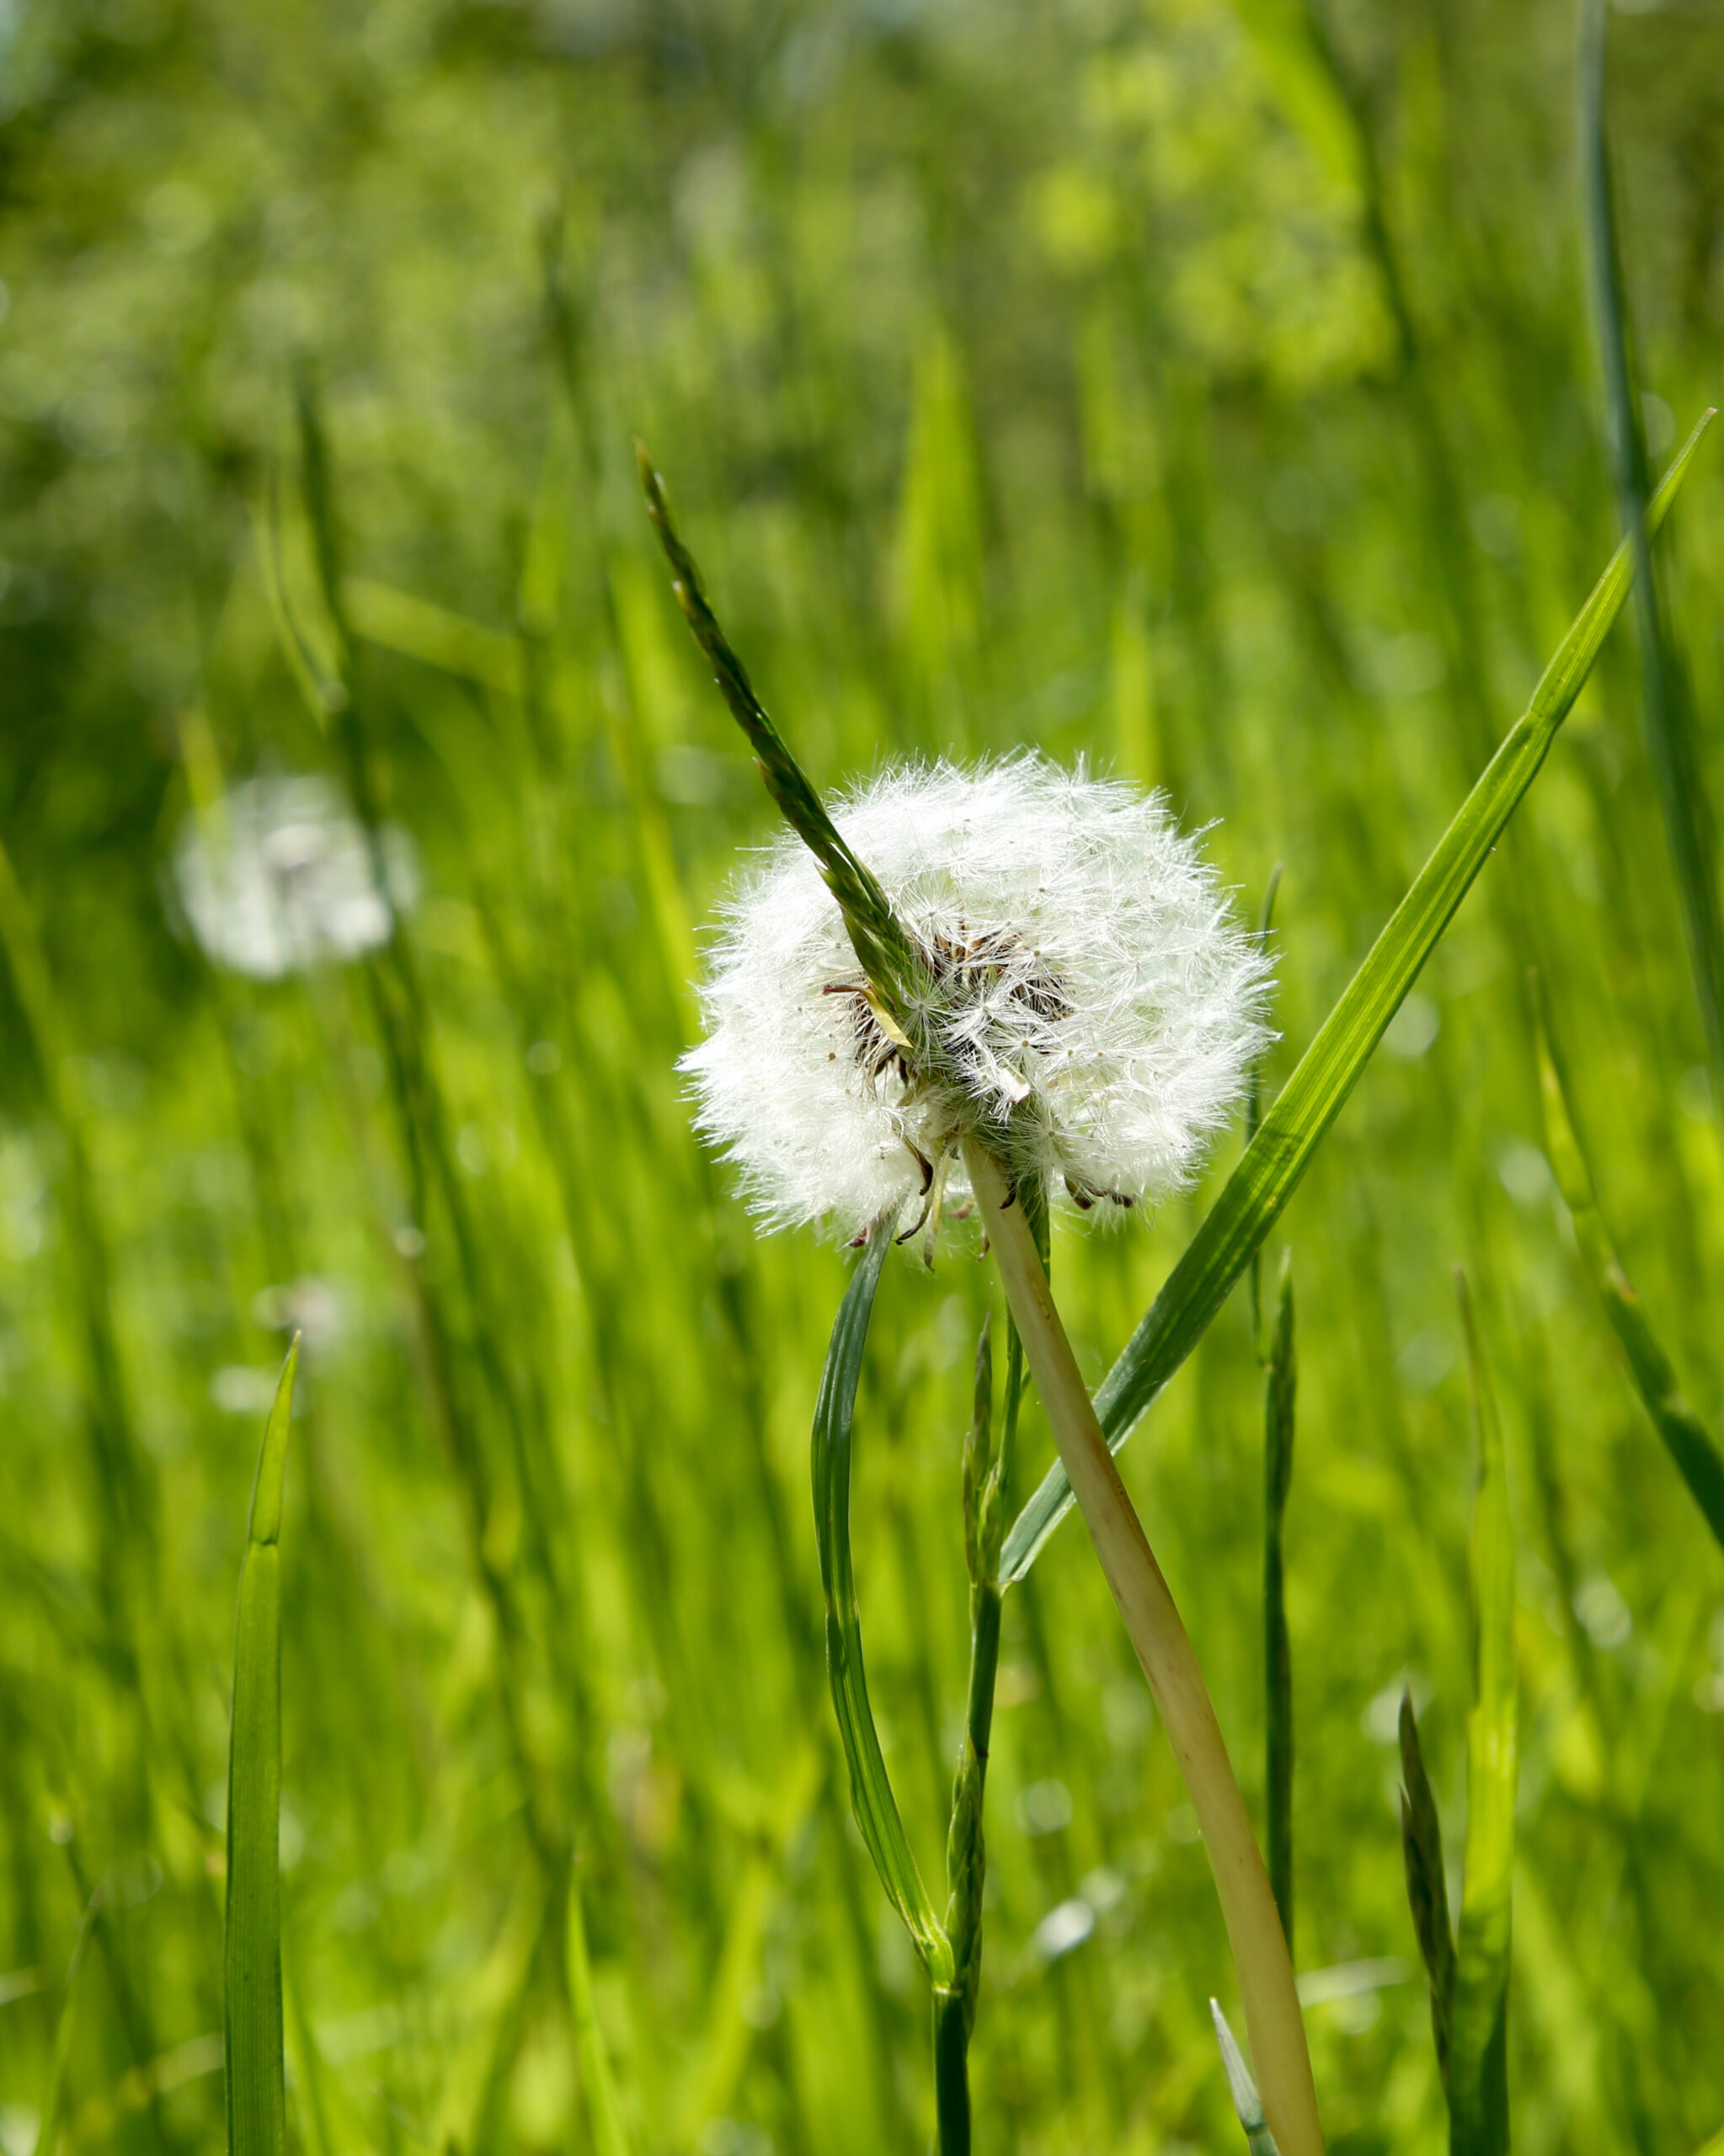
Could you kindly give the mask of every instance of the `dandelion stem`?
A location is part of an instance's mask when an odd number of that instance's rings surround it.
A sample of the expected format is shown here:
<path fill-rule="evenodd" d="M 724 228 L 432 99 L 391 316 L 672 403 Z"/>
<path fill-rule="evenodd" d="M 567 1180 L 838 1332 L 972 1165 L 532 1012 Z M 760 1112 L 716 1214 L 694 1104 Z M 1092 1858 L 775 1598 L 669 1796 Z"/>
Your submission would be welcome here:
<path fill-rule="evenodd" d="M 964 1153 L 1007 1298 L 1070 1483 L 1182 1771 L 1211 1864 L 1239 1978 L 1253 2061 L 1268 2123 L 1283 2156 L 1321 2156 L 1323 2143 L 1310 2062 L 1288 1949 L 1270 1885 L 1190 1640 L 1106 1444 L 1048 1284 L 1022 1204 L 1013 1202 L 997 1161 L 970 1140 Z"/>

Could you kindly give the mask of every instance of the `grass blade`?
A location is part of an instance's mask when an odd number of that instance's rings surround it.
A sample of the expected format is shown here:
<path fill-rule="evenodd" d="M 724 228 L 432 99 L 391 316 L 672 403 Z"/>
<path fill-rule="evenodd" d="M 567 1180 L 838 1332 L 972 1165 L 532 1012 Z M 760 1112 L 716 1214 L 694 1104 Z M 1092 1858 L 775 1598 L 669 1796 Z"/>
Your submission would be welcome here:
<path fill-rule="evenodd" d="M 568 1898 L 566 1949 L 568 1995 L 579 2073 L 595 2156 L 630 2156 L 630 2143 L 622 2121 L 601 2028 L 597 2020 L 584 1913 L 578 1876 L 571 1876 Z"/>
<path fill-rule="evenodd" d="M 1571 1216 L 1582 1257 L 1624 1353 L 1636 1393 L 1721 1548 L 1724 1550 L 1724 1460 L 1697 1413 L 1681 1391 L 1672 1365 L 1652 1333 L 1621 1264 L 1598 1205 L 1593 1179 L 1573 1123 L 1540 1004 L 1536 1039 L 1548 1155 L 1560 1192 Z"/>
<path fill-rule="evenodd" d="M 1721 921 L 1716 872 L 1716 834 L 1705 790 L 1685 675 L 1669 630 L 1646 529 L 1645 508 L 1649 490 L 1646 449 L 1633 387 L 1626 302 L 1622 278 L 1606 127 L 1606 0 L 1582 0 L 1579 57 L 1580 153 L 1594 309 L 1606 399 L 1609 457 L 1621 526 L 1634 549 L 1634 607 L 1641 652 L 1647 744 L 1657 780 L 1667 842 L 1679 889 L 1689 960 L 1716 1088 L 1724 1097 L 1724 921 Z"/>
<path fill-rule="evenodd" d="M 1268 2125 L 1259 2093 L 1247 2064 L 1217 2001 L 1212 1998 L 1209 2003 L 1215 2033 L 1236 2111 L 1246 2136 L 1250 2156 L 1279 2156 L 1278 2148 Z"/>
<path fill-rule="evenodd" d="M 825 1604 L 829 1680 L 850 1776 L 854 1815 L 881 1881 L 936 1988 L 950 1988 L 954 1975 L 952 1946 L 934 1911 L 907 1840 L 886 1769 L 867 1696 L 849 1536 L 851 1436 L 857 1387 L 879 1275 L 892 1239 L 890 1219 L 876 1222 L 841 1303 L 833 1329 L 814 1419 L 811 1458 L 816 1531 Z"/>
<path fill-rule="evenodd" d="M 1290 1956 L 1294 1951 L 1294 1890 L 1292 1861 L 1292 1801 L 1294 1737 L 1290 1646 L 1286 1618 L 1284 1524 L 1292 1472 L 1297 1380 L 1294 1301 L 1289 1257 L 1283 1255 L 1277 1313 L 1265 1368 L 1265 1502 L 1263 1594 L 1266 1704 L 1267 1864 Z"/>
<path fill-rule="evenodd" d="M 64 2106 L 65 2080 L 75 2021 L 77 1985 L 104 1896 L 99 1885 L 86 1903 L 70 1957 L 55 2028 L 48 2082 L 40 2111 L 35 2156 L 54 2156 Z"/>
<path fill-rule="evenodd" d="M 1110 1447 L 1116 1451 L 1194 1346 L 1290 1199 L 1319 1144 L 1344 1104 L 1385 1031 L 1540 766 L 1621 606 L 1632 574 L 1631 551 L 1625 542 L 1617 551 L 1548 666 L 1526 711 L 1513 727 L 1263 1119 L 1220 1195 L 1095 1397 L 1097 1412 Z M 1021 1577 L 1073 1502 L 1064 1469 L 1054 1465 L 1007 1535 L 1002 1561 L 1002 1585 Z M 1662 524 L 1712 414 L 1708 411 L 1677 456 L 1647 509 L 1648 532 Z"/>
<path fill-rule="evenodd" d="M 301 1336 L 296 1334 L 287 1354 L 259 1454 L 240 1575 L 236 1624 L 227 1827 L 226 2015 L 227 2100 L 229 2156 L 282 2156 L 286 2137 L 279 1842 L 280 1762 L 280 1582 L 279 1540 L 286 1449 Z"/>
<path fill-rule="evenodd" d="M 1515 1558 L 1502 1428 L 1481 1358 L 1471 1304 L 1463 1277 L 1457 1275 L 1472 1377 L 1478 1451 L 1470 1566 L 1476 1660 L 1474 1701 L 1467 1722 L 1468 1812 L 1464 1886 L 1450 2014 L 1449 2076 L 1452 2156 L 1506 2156 L 1509 2145 L 1506 2050 L 1517 1759 L 1517 1711 L 1513 1638 Z"/>
<path fill-rule="evenodd" d="M 1252 1254 L 1247 1270 L 1252 1341 L 1260 1363 L 1267 1364 L 1268 1353 L 1263 1339 L 1261 1303 L 1261 1245 Z M 1261 1054 L 1252 1064 L 1244 1108 L 1244 1137 L 1247 1146 L 1255 1136 L 1262 1117 L 1262 1092 L 1264 1056 Z M 1274 907 L 1283 873 L 1283 863 L 1274 863 L 1267 883 L 1257 932 L 1258 948 L 1266 959 L 1269 957 Z"/>
<path fill-rule="evenodd" d="M 1410 1692 L 1403 1691 L 1399 1716 L 1399 1742 L 1402 1769 L 1401 1806 L 1403 1850 L 1409 1904 L 1430 1991 L 1433 2041 L 1445 2093 L 1449 2084 L 1449 2025 L 1454 1988 L 1454 1954 L 1438 1816 L 1423 1759 Z"/>
<path fill-rule="evenodd" d="M 87 1400 L 85 1427 L 104 1551 L 99 1569 L 108 1624 L 116 1646 L 135 1654 L 136 1614 L 124 1608 L 129 1555 L 152 1545 L 153 1482 L 131 1416 L 119 1340 L 114 1326 L 111 1253 L 83 1123 L 65 1086 L 72 1049 L 34 912 L 4 847 L 0 846 L 0 945 L 52 1123 L 66 1155 L 67 1223 L 75 1251 Z"/>

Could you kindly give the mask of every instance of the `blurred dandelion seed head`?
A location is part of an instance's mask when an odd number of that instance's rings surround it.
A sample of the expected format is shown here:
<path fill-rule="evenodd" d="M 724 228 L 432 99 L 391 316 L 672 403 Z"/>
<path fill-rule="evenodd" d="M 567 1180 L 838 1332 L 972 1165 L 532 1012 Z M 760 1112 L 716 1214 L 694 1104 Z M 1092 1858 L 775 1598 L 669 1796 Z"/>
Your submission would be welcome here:
<path fill-rule="evenodd" d="M 259 979 L 275 979 L 325 960 L 349 959 L 388 941 L 397 916 L 417 902 L 419 881 L 414 850 L 405 833 L 389 826 L 382 834 L 387 889 L 379 889 L 365 833 L 332 783 L 318 776 L 250 780 L 234 788 L 208 812 L 186 819 L 173 859 L 176 888 L 195 939 L 213 964 Z"/>
<path fill-rule="evenodd" d="M 1002 1159 L 1013 1176 L 1090 1205 L 1154 1201 L 1183 1184 L 1241 1097 L 1250 1065 L 1268 1038 L 1261 1020 L 1268 973 L 1255 940 L 1239 926 L 1195 841 L 1176 829 L 1161 798 L 1027 755 L 964 769 L 943 761 L 889 769 L 835 803 L 835 819 L 921 950 L 926 985 L 901 1025 L 883 1010 L 858 969 L 839 910 L 802 843 L 787 834 L 727 905 L 701 995 L 707 1038 L 683 1059 L 697 1098 L 699 1126 L 739 1168 L 748 1197 L 773 1226 L 820 1221 L 850 1236 L 889 1208 L 945 1183 L 948 1196 L 963 1188 L 958 1146 L 973 1134 Z"/>

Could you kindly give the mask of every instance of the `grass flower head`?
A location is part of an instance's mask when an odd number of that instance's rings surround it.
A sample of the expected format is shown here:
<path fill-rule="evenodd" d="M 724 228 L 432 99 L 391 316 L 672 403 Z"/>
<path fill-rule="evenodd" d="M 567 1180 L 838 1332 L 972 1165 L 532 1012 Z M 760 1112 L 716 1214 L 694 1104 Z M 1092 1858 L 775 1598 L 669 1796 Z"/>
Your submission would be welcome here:
<path fill-rule="evenodd" d="M 924 979 L 909 1009 L 889 1015 L 860 971 L 841 913 L 803 844 L 787 833 L 729 902 L 702 995 L 707 1038 L 686 1057 L 703 1129 L 739 1167 L 750 1198 L 776 1225 L 821 1220 L 851 1236 L 894 1205 L 963 1187 L 962 1143 L 976 1138 L 1011 1174 L 1085 1207 L 1153 1201 L 1182 1184 L 1241 1097 L 1248 1068 L 1267 1038 L 1261 1020 L 1267 970 L 1254 939 L 1238 925 L 1194 840 L 1177 829 L 1161 798 L 1026 755 L 965 768 L 944 761 L 890 768 L 838 801 L 834 814 L 846 839 L 870 867 L 920 954 Z"/>

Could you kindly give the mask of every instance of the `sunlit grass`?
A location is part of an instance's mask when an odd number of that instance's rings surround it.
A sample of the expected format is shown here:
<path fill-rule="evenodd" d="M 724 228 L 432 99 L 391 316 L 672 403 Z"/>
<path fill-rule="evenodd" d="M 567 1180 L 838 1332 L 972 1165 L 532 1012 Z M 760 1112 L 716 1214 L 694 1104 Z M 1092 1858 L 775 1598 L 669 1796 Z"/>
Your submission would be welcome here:
<path fill-rule="evenodd" d="M 674 474 L 679 506 L 767 704 L 821 785 L 893 757 L 1034 744 L 1168 787 L 1252 913 L 1278 860 L 1273 1118 L 1300 1059 L 1478 776 L 1620 533 L 1604 450 L 1572 155 L 1569 10 L 161 13 L 24 6 L 8 56 L 0 275 L 0 2146 L 6 2156 L 217 2146 L 222 2134 L 224 1787 L 237 1582 L 259 1440 L 288 1336 L 305 1331 L 281 1524 L 281 1946 L 289 2145 L 337 2155 L 698 2151 L 701 2156 L 926 2148 L 934 2126 L 926 1994 L 859 1843 L 822 1668 L 822 1598 L 807 1447 L 845 1260 L 808 1239 L 761 1239 L 702 1157 L 675 1076 L 700 925 L 772 813 L 664 587 L 633 478 L 636 432 Z M 1517 2147 L 1698 2148 L 1724 2117 L 1724 1574 L 1700 1511 L 1658 1438 L 1718 1436 L 1724 1155 L 1657 783 L 1621 627 L 1269 1239 L 1298 1290 L 1298 1446 L 1281 1546 L 1297 1750 L 1290 1790 L 1297 1946 L 1331 2142 L 1435 2149 L 1447 2131 L 1420 1954 L 1406 1908 L 1397 1717 L 1408 1686 L 1452 1857 L 1465 1838 L 1474 1439 L 1452 1265 L 1470 1282 L 1497 1409 L 1517 1580 L 1518 1793 L 1507 2078 Z M 1069 1527 L 1006 1596 L 986 1785 L 985 1967 L 969 2066 L 979 2149 L 1236 2147 L 1209 1997 L 1242 2025 L 1185 1793 L 1094 1566 Z M 922 1879 L 941 1878 L 971 1647 L 961 1494 L 987 1275 L 956 1246 L 883 1277 L 857 1404 L 850 1536 L 884 1765 Z M 1264 1835 L 1263 1380 L 1243 1295 L 1226 1301 L 1122 1456 Z M 185 819 L 258 775 L 316 771 L 412 837 L 423 890 L 394 939 L 348 963 L 275 981 L 219 974 L 202 959 L 172 884 Z M 1678 10 L 1612 15 L 1611 147 L 1641 406 L 1655 472 L 1716 387 L 1721 302 L 1683 146 L 1722 68 L 1716 29 Z M 1083 1376 L 1097 1385 L 1235 1176 L 1109 1237 L 1055 1228 L 1053 1273 Z M 1692 691 L 1695 757 L 1715 795 L 1723 575 L 1716 448 L 1698 455 L 1668 532 L 1667 627 Z M 1536 961 L 1596 1210 L 1543 1109 L 1526 966 Z M 1007 1524 L 1052 1458 L 1026 1403 Z"/>

